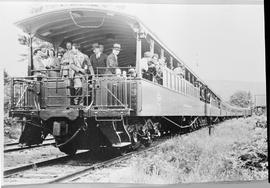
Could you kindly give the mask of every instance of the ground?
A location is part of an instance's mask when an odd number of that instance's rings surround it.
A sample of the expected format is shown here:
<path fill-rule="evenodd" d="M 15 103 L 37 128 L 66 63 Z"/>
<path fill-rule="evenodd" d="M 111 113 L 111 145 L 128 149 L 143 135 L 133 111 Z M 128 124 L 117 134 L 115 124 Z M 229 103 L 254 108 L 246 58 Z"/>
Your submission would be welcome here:
<path fill-rule="evenodd" d="M 114 166 L 97 169 L 88 173 L 83 177 L 74 182 L 81 183 L 109 182 L 112 183 L 131 183 L 164 184 L 187 183 L 195 183 L 225 181 L 266 180 L 268 176 L 267 169 L 268 169 L 267 162 L 268 158 L 267 153 L 267 125 L 265 116 L 254 116 L 252 117 L 228 120 L 215 126 L 210 136 L 208 132 L 208 128 L 204 128 L 195 132 L 188 134 L 174 137 L 166 141 L 154 150 L 145 153 L 141 155 L 136 155 Z M 51 146 L 44 148 L 34 148 L 29 150 L 4 155 L 4 165 L 6 168 L 53 157 L 64 155 L 56 148 Z M 10 138 L 7 133 L 7 137 Z"/>
<path fill-rule="evenodd" d="M 262 180 L 266 180 L 268 176 L 267 156 L 266 125 L 266 117 L 250 117 L 245 119 L 243 118 L 228 120 L 216 126 L 210 137 L 206 128 L 190 134 L 169 139 L 157 149 L 140 156 L 135 156 L 130 159 L 116 166 L 99 169 L 91 172 L 76 182 L 99 182 L 122 183 L 145 183 L 154 184 L 189 183 L 228 181 L 239 181 Z"/>

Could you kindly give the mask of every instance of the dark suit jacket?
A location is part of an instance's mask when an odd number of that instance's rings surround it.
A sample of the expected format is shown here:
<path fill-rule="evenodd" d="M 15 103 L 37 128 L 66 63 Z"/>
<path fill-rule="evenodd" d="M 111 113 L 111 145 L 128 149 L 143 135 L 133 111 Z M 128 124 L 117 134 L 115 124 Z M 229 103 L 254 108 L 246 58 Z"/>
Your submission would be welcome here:
<path fill-rule="evenodd" d="M 112 53 L 108 56 L 107 61 L 107 68 L 108 68 L 107 70 L 108 74 L 112 74 L 111 73 L 115 74 L 115 67 L 118 67 L 118 61 L 113 53 Z"/>
<path fill-rule="evenodd" d="M 103 53 L 102 53 L 99 58 L 96 58 L 96 54 L 92 54 L 90 57 L 90 61 L 93 67 L 95 74 L 105 74 L 107 65 L 106 63 L 107 59 L 107 55 Z M 97 69 L 99 67 L 102 69 L 98 69 L 98 72 Z"/>

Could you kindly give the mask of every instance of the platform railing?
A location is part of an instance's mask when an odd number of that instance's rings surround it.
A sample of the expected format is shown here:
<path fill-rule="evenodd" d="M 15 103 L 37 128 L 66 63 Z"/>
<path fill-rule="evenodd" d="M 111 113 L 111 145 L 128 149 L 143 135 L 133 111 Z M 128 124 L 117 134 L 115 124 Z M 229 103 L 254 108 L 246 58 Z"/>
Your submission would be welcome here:
<path fill-rule="evenodd" d="M 131 81 L 132 79 L 127 77 L 109 76 L 105 76 L 101 77 L 96 77 L 94 81 L 94 97 L 95 97 L 93 105 L 94 108 L 104 109 L 125 108 L 131 107 L 131 100 L 132 90 Z"/>
<path fill-rule="evenodd" d="M 175 73 L 174 71 L 165 67 L 164 67 L 162 71 L 163 71 L 163 86 L 176 91 L 185 95 L 194 97 L 199 99 L 200 97 L 200 89 L 189 82 Z"/>
<path fill-rule="evenodd" d="M 131 82 L 134 78 L 131 74 L 123 74 L 123 72 L 118 75 L 114 74 L 100 75 L 94 76 L 86 74 L 81 76 L 77 76 L 72 78 L 56 76 L 57 77 L 47 76 L 49 71 L 55 71 L 53 70 L 41 70 L 33 72 L 35 76 L 24 77 L 18 78 L 14 78 L 11 91 L 12 105 L 13 109 L 25 109 L 29 106 L 29 109 L 36 109 L 38 110 L 48 108 L 71 108 L 75 107 L 86 108 L 84 107 L 93 108 L 111 108 L 109 109 L 118 108 L 127 108 L 131 106 L 131 95 L 133 86 Z M 81 93 L 75 93 L 76 89 L 73 84 L 74 79 L 80 79 L 82 83 L 82 89 Z M 128 70 L 132 67 L 125 67 L 121 70 Z M 81 102 L 75 103 L 75 99 L 77 99 Z"/>
<path fill-rule="evenodd" d="M 25 109 L 34 109 L 39 110 L 43 108 L 53 107 L 51 108 L 60 107 L 67 108 L 71 107 L 80 106 L 87 106 L 91 104 L 92 100 L 92 77 L 89 75 L 85 75 L 77 78 L 82 80 L 82 89 L 81 93 L 75 93 L 76 91 L 72 83 L 74 79 L 69 78 L 55 77 L 47 77 L 43 75 L 35 75 L 37 76 L 20 77 L 16 77 L 11 79 L 11 110 Z M 82 103 L 74 103 L 75 98 Z"/>
<path fill-rule="evenodd" d="M 109 67 L 111 68 L 103 67 L 97 67 L 97 72 L 96 77 L 108 77 L 112 76 L 123 77 L 127 77 L 132 78 L 136 77 L 135 67 L 130 66 L 128 67 Z"/>
<path fill-rule="evenodd" d="M 39 101 L 38 94 L 40 90 L 40 81 L 34 80 L 34 77 L 28 76 L 30 77 L 21 77 L 11 78 L 10 99 L 10 109 L 12 110 L 16 109 L 23 110 L 27 110 L 40 109 L 40 105 Z"/>

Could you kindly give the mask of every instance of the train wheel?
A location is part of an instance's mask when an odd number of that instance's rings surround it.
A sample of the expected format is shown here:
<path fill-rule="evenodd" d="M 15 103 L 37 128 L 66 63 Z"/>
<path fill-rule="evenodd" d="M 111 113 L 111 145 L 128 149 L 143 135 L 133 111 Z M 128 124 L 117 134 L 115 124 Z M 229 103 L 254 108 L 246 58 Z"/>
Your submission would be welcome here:
<path fill-rule="evenodd" d="M 26 123 L 23 127 L 23 130 L 19 139 L 19 143 L 24 144 L 28 146 L 39 144 L 41 144 L 46 136 L 47 134 L 44 137 L 43 133 L 43 129 L 41 127 L 35 126 L 34 126 L 31 124 Z M 39 123 L 38 121 L 37 123 Z"/>
<path fill-rule="evenodd" d="M 77 151 L 77 148 L 73 145 L 75 144 L 68 144 L 61 146 L 59 149 L 60 151 L 68 155 L 75 155 Z"/>
<path fill-rule="evenodd" d="M 77 148 L 75 143 L 71 141 L 72 142 L 59 146 L 59 150 L 64 153 L 68 155 L 75 155 L 77 151 Z M 65 142 L 67 140 L 65 139 L 56 139 L 57 146 L 58 145 L 59 145 Z"/>

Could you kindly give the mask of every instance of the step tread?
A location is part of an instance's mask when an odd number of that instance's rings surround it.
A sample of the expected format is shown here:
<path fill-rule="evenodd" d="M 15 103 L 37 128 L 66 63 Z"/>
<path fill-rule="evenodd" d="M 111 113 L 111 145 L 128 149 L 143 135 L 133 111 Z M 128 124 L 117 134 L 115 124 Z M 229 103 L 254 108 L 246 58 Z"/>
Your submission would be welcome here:
<path fill-rule="evenodd" d="M 112 147 L 122 147 L 126 146 L 131 145 L 131 142 L 122 142 L 120 143 L 112 144 Z"/>

